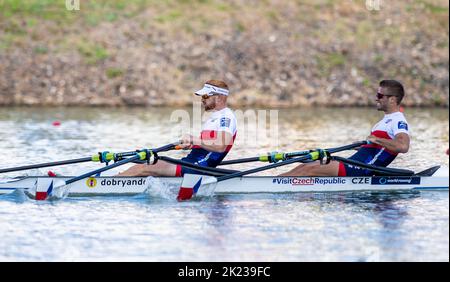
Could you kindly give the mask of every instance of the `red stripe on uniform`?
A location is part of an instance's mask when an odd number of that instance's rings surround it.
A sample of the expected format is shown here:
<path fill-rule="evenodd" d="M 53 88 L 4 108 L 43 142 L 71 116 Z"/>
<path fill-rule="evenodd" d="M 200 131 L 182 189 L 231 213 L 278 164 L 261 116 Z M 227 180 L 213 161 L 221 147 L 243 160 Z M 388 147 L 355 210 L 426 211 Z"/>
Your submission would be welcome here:
<path fill-rule="evenodd" d="M 388 133 L 384 131 L 376 130 L 371 133 L 371 135 L 376 136 L 376 137 L 385 139 L 392 140 L 392 139 L 388 134 Z M 368 148 L 373 148 L 381 150 L 383 147 L 380 145 L 374 143 L 370 143 L 372 144 L 364 145 L 361 147 Z M 385 151 L 390 154 L 393 155 L 397 155 L 397 153 L 389 150 L 385 148 Z"/>
<path fill-rule="evenodd" d="M 199 137 L 203 140 L 214 140 L 216 139 L 218 134 L 217 135 L 217 131 L 211 130 L 203 130 L 201 133 L 201 137 Z"/>
<path fill-rule="evenodd" d="M 229 152 L 231 149 L 234 143 L 236 137 L 237 131 L 233 136 L 232 143 L 226 147 L 225 152 Z"/>
<path fill-rule="evenodd" d="M 181 174 L 182 170 L 182 166 L 179 164 L 177 165 L 176 166 L 176 172 L 175 176 L 177 177 L 181 177 L 182 176 Z"/>
<path fill-rule="evenodd" d="M 392 139 L 388 134 L 387 132 L 379 130 L 376 130 L 371 133 L 372 135 L 380 138 L 388 139 Z"/>
<path fill-rule="evenodd" d="M 344 164 L 341 162 L 339 162 L 338 176 L 346 176 L 346 170 Z"/>

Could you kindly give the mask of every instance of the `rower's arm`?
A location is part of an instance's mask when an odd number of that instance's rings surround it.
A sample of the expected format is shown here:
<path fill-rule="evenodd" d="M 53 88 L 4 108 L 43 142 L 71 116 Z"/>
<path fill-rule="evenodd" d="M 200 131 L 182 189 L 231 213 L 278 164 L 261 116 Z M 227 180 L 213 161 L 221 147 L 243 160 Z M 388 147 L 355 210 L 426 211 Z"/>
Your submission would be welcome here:
<path fill-rule="evenodd" d="M 217 152 L 223 152 L 226 150 L 227 146 L 231 145 L 233 142 L 233 137 L 230 132 L 222 131 L 218 131 L 217 133 L 217 137 L 213 139 L 209 140 L 203 140 L 197 137 L 193 137 L 193 143 L 194 145 L 198 145 L 202 148 L 208 151 Z"/>
<path fill-rule="evenodd" d="M 398 133 L 395 137 L 394 139 L 387 139 L 381 138 L 371 135 L 368 139 L 369 141 L 382 146 L 386 148 L 387 150 L 398 153 L 407 153 L 409 149 L 410 139 L 408 134 L 404 133 Z"/>

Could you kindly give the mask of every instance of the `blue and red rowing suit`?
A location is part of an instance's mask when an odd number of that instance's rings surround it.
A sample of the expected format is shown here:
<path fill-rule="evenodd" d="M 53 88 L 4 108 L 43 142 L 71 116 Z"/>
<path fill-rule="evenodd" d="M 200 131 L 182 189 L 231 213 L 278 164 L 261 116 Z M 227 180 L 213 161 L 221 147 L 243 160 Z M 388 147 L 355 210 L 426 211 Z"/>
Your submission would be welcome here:
<path fill-rule="evenodd" d="M 402 112 L 395 112 L 390 114 L 386 114 L 381 121 L 380 121 L 372 128 L 371 135 L 381 138 L 388 139 L 394 139 L 397 134 L 402 133 L 409 134 L 408 124 Z M 377 166 L 386 167 L 396 158 L 397 153 L 388 150 L 380 145 L 372 143 L 361 147 L 357 153 L 348 158 L 350 159 Z M 338 176 L 369 176 L 373 175 L 373 171 L 340 162 Z"/>
<path fill-rule="evenodd" d="M 217 138 L 219 131 L 228 132 L 233 136 L 232 143 L 228 145 L 224 152 L 214 152 L 206 150 L 197 145 L 194 146 L 189 154 L 181 160 L 196 164 L 201 166 L 212 167 L 216 167 L 225 157 L 231 149 L 237 133 L 237 124 L 235 114 L 228 108 L 221 109 L 223 110 L 213 112 L 207 121 L 202 126 L 202 130 L 200 138 L 203 140 L 213 140 Z M 186 173 L 197 174 L 201 172 L 177 165 L 176 176 L 182 176 Z"/>

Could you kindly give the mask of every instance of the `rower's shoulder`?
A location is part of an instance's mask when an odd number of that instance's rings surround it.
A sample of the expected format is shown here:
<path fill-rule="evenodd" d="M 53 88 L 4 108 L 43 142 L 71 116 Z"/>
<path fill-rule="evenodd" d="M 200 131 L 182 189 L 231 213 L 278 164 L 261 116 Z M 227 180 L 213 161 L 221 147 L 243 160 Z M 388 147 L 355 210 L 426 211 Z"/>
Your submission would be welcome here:
<path fill-rule="evenodd" d="M 235 114 L 233 110 L 227 107 L 223 109 L 220 112 L 221 115 L 224 116 L 228 116 L 235 117 Z"/>
<path fill-rule="evenodd" d="M 399 112 L 396 112 L 391 116 L 399 120 L 405 120 L 406 122 L 406 118 L 403 112 L 397 111 Z"/>

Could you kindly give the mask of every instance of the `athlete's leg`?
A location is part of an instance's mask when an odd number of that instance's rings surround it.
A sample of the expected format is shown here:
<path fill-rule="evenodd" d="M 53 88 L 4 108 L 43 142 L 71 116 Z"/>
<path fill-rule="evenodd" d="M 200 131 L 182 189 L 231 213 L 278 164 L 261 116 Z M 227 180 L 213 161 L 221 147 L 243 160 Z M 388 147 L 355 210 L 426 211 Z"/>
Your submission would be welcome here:
<path fill-rule="evenodd" d="M 176 165 L 159 160 L 156 164 L 152 165 L 144 164 L 139 164 L 135 165 L 124 171 L 118 174 L 118 176 L 175 176 L 177 167 Z"/>
<path fill-rule="evenodd" d="M 302 164 L 287 172 L 280 175 L 281 176 L 338 176 L 339 170 L 339 162 L 335 161 L 332 161 L 328 164 L 321 165 L 319 161 L 310 163 Z"/>

